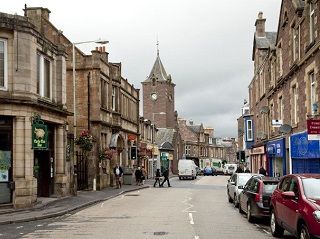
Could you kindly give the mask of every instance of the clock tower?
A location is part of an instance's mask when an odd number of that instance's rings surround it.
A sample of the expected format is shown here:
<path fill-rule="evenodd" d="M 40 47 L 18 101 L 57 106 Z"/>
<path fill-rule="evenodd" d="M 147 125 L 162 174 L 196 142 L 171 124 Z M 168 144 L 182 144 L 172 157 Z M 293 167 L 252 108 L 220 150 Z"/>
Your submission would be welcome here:
<path fill-rule="evenodd" d="M 155 124 L 157 128 L 170 128 L 174 129 L 176 125 L 175 120 L 176 116 L 174 104 L 175 100 L 174 95 L 174 90 L 175 84 L 172 82 L 171 75 L 167 75 L 164 67 L 160 59 L 159 51 L 158 49 L 156 59 L 151 71 L 147 79 L 142 83 L 143 101 L 143 112 L 144 118 L 151 120 Z"/>

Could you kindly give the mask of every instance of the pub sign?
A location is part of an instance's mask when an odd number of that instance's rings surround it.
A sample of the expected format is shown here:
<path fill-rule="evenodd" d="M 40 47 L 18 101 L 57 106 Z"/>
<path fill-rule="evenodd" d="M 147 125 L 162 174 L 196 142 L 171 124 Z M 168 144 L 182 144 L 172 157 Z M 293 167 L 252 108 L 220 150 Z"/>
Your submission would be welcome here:
<path fill-rule="evenodd" d="M 42 120 L 41 120 L 39 116 L 33 120 L 32 129 L 32 149 L 37 150 L 48 150 L 48 131 L 47 124 L 46 126 Z"/>

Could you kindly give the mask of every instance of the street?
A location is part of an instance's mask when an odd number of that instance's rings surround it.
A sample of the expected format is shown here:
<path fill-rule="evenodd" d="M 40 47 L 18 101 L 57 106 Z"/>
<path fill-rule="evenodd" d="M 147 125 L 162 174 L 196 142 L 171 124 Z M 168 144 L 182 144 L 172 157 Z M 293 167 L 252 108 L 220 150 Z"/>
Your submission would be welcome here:
<path fill-rule="evenodd" d="M 233 205 L 227 202 L 226 189 L 227 176 L 207 177 L 199 177 L 195 180 L 185 180 L 179 181 L 177 177 L 171 179 L 172 188 L 152 188 L 132 192 L 95 205 L 75 213 L 56 218 L 39 221 L 0 226 L 0 238 L 91 238 L 170 238 L 188 238 L 192 239 L 207 238 L 271 238 L 267 221 L 258 221 L 255 225 L 247 222 L 245 215 L 240 215 Z M 286 234 L 285 238 L 293 238 Z"/>

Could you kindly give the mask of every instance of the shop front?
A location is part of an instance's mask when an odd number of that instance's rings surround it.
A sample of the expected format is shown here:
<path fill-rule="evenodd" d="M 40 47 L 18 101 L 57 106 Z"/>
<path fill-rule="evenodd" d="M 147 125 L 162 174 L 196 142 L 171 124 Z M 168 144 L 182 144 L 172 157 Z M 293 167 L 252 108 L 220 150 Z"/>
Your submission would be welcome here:
<path fill-rule="evenodd" d="M 258 147 L 253 147 L 250 152 L 251 171 L 253 173 L 258 173 L 260 167 L 263 166 L 266 170 L 268 166 L 267 158 L 265 152 L 265 146 L 260 146 Z"/>
<path fill-rule="evenodd" d="M 290 140 L 291 170 L 290 168 L 291 173 L 320 173 L 320 157 L 319 140 L 308 140 L 307 132 L 301 132 L 290 136 Z"/>
<path fill-rule="evenodd" d="M 14 184 L 13 185 L 12 172 L 12 117 L 6 117 L 0 116 L 0 204 L 8 204 L 12 202 L 12 191 Z"/>
<path fill-rule="evenodd" d="M 282 138 L 277 140 L 271 141 L 266 144 L 267 155 L 268 157 L 269 167 L 265 169 L 268 171 L 268 175 L 275 177 L 280 177 L 286 174 L 286 157 L 285 142 L 285 138 Z"/>

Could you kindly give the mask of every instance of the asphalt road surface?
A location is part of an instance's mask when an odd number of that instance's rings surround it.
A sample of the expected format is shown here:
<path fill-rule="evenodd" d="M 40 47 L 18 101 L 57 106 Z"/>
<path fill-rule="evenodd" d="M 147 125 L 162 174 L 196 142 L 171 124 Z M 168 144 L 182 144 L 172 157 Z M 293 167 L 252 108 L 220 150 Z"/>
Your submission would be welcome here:
<path fill-rule="evenodd" d="M 23 238 L 33 239 L 38 238 L 52 238 L 56 239 L 67 238 L 97 238 L 120 239 L 160 238 L 185 239 L 234 238 L 272 238 L 267 221 L 258 221 L 252 224 L 247 222 L 245 215 L 241 215 L 227 200 L 226 191 L 226 184 L 228 177 L 224 176 L 199 177 L 195 180 L 180 180 L 176 178 L 171 179 L 172 188 L 153 188 L 132 192 L 87 208 L 72 214 L 46 220 L 0 226 L 0 239 Z M 285 235 L 285 238 L 294 238 L 289 235 Z"/>

